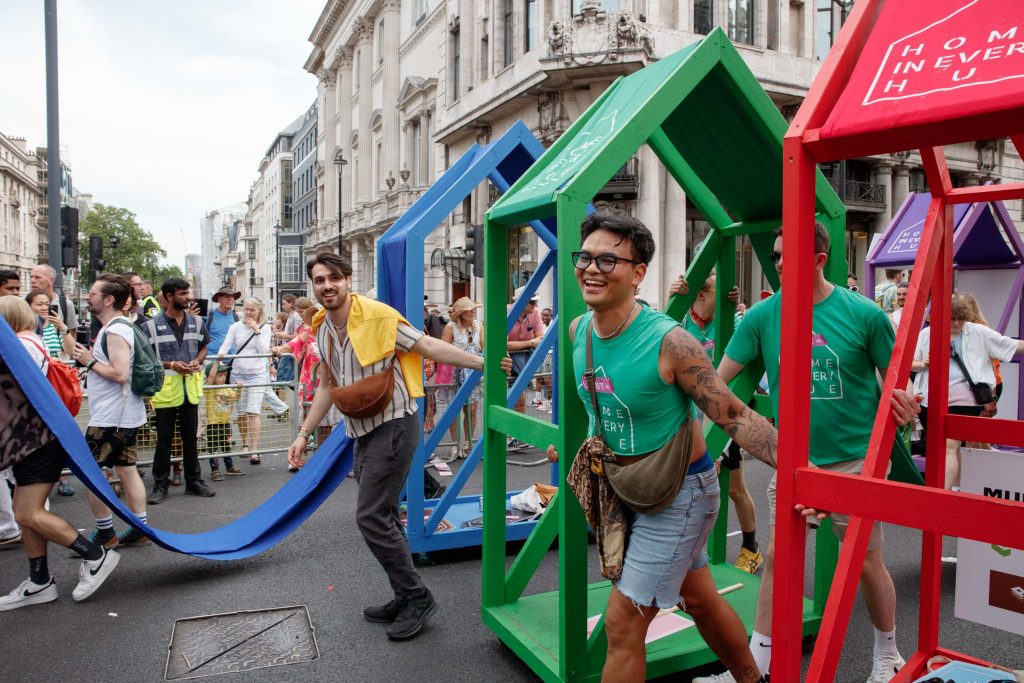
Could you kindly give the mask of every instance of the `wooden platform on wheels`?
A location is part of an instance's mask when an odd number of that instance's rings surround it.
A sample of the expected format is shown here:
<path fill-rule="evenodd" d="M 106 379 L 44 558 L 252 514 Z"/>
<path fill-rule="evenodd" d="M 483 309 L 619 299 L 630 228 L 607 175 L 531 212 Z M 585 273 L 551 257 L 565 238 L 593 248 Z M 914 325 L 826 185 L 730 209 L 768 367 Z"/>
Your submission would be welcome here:
<path fill-rule="evenodd" d="M 560 625 L 558 618 L 558 591 L 520 597 L 518 601 L 482 610 L 483 621 L 543 680 L 549 682 L 560 681 L 558 651 Z M 716 660 L 694 626 L 647 644 L 647 676 L 652 678 L 698 667 Z M 752 631 L 760 578 L 742 571 L 729 564 L 711 565 L 712 574 L 719 589 L 738 584 L 743 586 L 723 596 L 740 617 L 748 634 Z M 587 613 L 590 617 L 600 614 L 605 610 L 611 589 L 610 581 L 589 584 L 586 593 Z M 804 599 L 803 636 L 816 633 L 820 624 L 820 614 L 815 614 L 813 601 Z M 582 681 L 599 679 L 601 673 L 597 670 L 589 677 L 577 679 Z"/>

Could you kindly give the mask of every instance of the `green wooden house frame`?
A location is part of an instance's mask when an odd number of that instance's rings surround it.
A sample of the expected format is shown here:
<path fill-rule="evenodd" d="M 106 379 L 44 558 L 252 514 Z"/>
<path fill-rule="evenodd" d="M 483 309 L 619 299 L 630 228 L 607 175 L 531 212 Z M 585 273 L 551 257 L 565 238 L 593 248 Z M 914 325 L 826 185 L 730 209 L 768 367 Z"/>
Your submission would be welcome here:
<path fill-rule="evenodd" d="M 607 645 L 601 621 L 588 639 L 586 620 L 604 611 L 611 586 L 606 580 L 588 585 L 588 529 L 582 510 L 560 474 L 561 489 L 511 565 L 507 565 L 504 531 L 506 439 L 507 435 L 542 448 L 555 443 L 564 466 L 585 438 L 588 418 L 575 392 L 569 325 L 585 308 L 575 280 L 571 252 L 580 248 L 579 227 L 594 196 L 644 143 L 649 146 L 712 228 L 685 275 L 690 283 L 702 282 L 715 267 L 718 279 L 716 365 L 733 331 L 733 305 L 725 298 L 735 281 L 736 237 L 746 234 L 773 286 L 777 278 L 770 256 L 782 212 L 783 138 L 786 122 L 720 28 L 702 40 L 612 84 L 569 129 L 489 210 L 485 224 L 485 316 L 503 317 L 507 302 L 508 230 L 530 220 L 556 217 L 557 239 L 558 382 L 561 387 L 557 425 L 537 421 L 505 407 L 506 380 L 496 361 L 506 342 L 503 326 L 487 327 L 484 405 L 484 512 L 482 620 L 545 681 L 598 680 Z M 728 481 L 722 480 L 723 509 L 709 548 L 713 574 L 719 587 L 743 584 L 725 596 L 751 630 L 759 579 L 724 562 Z M 649 678 L 691 668 L 716 659 L 693 627 L 650 644 L 647 649 Z M 831 230 L 833 249 L 826 274 L 831 281 L 845 283 L 845 208 L 819 171 L 815 188 L 818 219 Z M 817 630 L 835 562 L 836 544 L 832 533 L 818 533 L 814 601 L 805 600 L 803 632 L 809 635 Z M 558 591 L 526 596 L 524 590 L 557 536 L 559 550 Z M 731 385 L 740 398 L 750 399 L 763 370 L 751 367 Z M 692 286 L 688 296 L 674 296 L 666 308 L 669 315 L 681 320 L 700 289 Z M 711 454 L 720 453 L 727 441 L 722 431 L 711 427 L 705 429 Z M 759 411 L 770 414 L 768 402 L 758 402 Z"/>

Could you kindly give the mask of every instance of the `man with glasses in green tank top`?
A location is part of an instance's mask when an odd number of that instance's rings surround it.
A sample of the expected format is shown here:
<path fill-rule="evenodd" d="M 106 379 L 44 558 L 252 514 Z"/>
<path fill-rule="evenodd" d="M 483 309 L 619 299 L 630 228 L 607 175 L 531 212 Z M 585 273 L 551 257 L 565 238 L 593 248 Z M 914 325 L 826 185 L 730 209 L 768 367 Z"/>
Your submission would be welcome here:
<path fill-rule="evenodd" d="M 895 339 L 888 317 L 874 302 L 849 289 L 835 286 L 823 276 L 831 245 L 827 229 L 818 222 L 815 226 L 811 396 L 809 457 L 812 466 L 858 475 L 863 465 L 880 396 L 877 374 L 887 371 Z M 894 584 L 883 560 L 881 523 L 874 523 L 859 585 L 875 630 L 873 666 L 867 683 L 885 683 L 905 664 L 895 645 L 896 598 Z M 774 409 L 778 414 L 779 360 L 782 328 L 780 291 L 748 310 L 728 345 L 718 369 L 722 379 L 728 382 L 759 356 L 764 361 Z M 771 609 L 774 562 L 775 476 L 768 485 L 770 531 L 750 648 L 760 670 L 768 671 L 771 653 Z M 892 401 L 892 414 L 897 424 L 907 424 L 920 409 L 912 394 L 898 389 Z M 777 230 L 772 259 L 781 278 L 782 272 L 782 232 Z M 849 517 L 837 514 L 833 516 L 833 530 L 842 541 Z M 732 683 L 734 679 L 727 673 L 719 676 L 695 679 L 694 683 Z M 805 509 L 805 516 L 822 518 L 826 515 Z"/>
<path fill-rule="evenodd" d="M 740 682 L 763 681 L 746 646 L 746 633 L 738 616 L 718 593 L 707 563 L 706 544 L 718 512 L 720 496 L 716 473 L 698 424 L 691 417 L 693 403 L 755 457 L 774 467 L 778 436 L 772 426 L 738 399 L 720 379 L 701 344 L 670 318 L 636 301 L 636 293 L 656 249 L 650 231 L 636 218 L 594 213 L 582 223 L 582 250 L 573 254 L 577 281 L 589 311 L 571 324 L 577 392 L 591 417 L 589 433 L 594 435 L 598 418 L 608 445 L 623 463 L 660 449 L 682 430 L 691 430 L 692 440 L 687 475 L 674 501 L 660 513 L 642 514 L 625 508 L 630 533 L 621 575 L 614 583 L 605 616 L 608 651 L 602 681 L 644 681 L 646 665 L 645 634 L 658 610 L 682 604 L 706 642 Z M 591 333 L 599 415 L 595 417 L 583 376 L 586 366 L 586 335 Z M 552 446 L 548 457 L 558 457 Z"/>

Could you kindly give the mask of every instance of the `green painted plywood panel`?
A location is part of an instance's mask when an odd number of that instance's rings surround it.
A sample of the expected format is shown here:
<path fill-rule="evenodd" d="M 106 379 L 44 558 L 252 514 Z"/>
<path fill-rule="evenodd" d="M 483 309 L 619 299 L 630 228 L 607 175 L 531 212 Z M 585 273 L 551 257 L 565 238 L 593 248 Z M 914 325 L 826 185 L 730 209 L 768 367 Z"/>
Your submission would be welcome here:
<path fill-rule="evenodd" d="M 491 209 L 490 214 L 497 218 L 519 211 L 525 206 L 550 203 L 554 194 L 568 185 L 590 161 L 600 156 L 614 139 L 628 128 L 638 116 L 644 116 L 647 103 L 661 88 L 669 85 L 671 76 L 701 43 L 697 42 L 617 82 L 614 90 L 587 111 L 583 125 L 574 126 L 559 139 L 568 143 L 554 146 L 538 160 L 524 179 L 511 188 Z M 607 176 L 611 177 L 617 167 L 612 167 Z"/>

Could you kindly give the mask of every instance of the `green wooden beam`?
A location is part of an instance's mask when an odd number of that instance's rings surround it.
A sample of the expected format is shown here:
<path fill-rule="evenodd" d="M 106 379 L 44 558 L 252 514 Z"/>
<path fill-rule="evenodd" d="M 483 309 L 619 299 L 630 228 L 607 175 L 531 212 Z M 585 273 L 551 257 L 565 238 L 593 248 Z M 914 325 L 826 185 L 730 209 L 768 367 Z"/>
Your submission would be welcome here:
<path fill-rule="evenodd" d="M 717 261 L 721 251 L 721 240 L 716 231 L 712 230 L 708 234 L 688 268 L 684 276 L 690 286 L 687 295 L 676 294 L 670 297 L 665 308 L 665 314 L 677 321 L 681 321 L 695 300 L 700 288 L 696 283 L 704 281 Z"/>
<path fill-rule="evenodd" d="M 586 437 L 589 419 L 570 387 L 576 386 L 572 354 L 573 348 L 569 333 L 570 323 L 585 311 L 581 293 L 575 281 L 571 252 L 579 249 L 580 241 L 579 227 L 585 217 L 587 204 L 559 194 L 556 217 L 559 239 L 557 296 L 559 316 L 558 327 L 558 386 L 563 388 L 557 408 L 560 428 L 555 443 L 563 464 L 559 469 L 559 487 L 561 491 L 572 492 L 565 480 L 571 459 Z M 575 495 L 565 495 L 559 509 L 559 605 L 558 616 L 561 626 L 558 647 L 560 676 L 563 681 L 575 681 L 586 677 L 591 671 L 588 664 L 586 624 L 587 616 L 588 539 L 586 519 Z M 503 326 L 489 326 L 504 334 Z"/>
<path fill-rule="evenodd" d="M 505 603 L 505 562 L 506 548 L 505 531 L 507 442 L 505 436 L 493 426 L 488 407 L 506 405 L 507 377 L 500 367 L 500 359 L 507 354 L 507 338 L 503 323 L 484 326 L 484 392 L 483 431 L 484 451 L 483 466 L 482 597 L 482 607 L 487 608 Z M 487 216 L 485 220 L 484 254 L 488 277 L 484 281 L 484 310 L 489 312 L 489 320 L 504 320 L 507 302 L 506 284 L 509 271 L 508 250 L 509 246 L 508 225 L 496 221 Z"/>
<path fill-rule="evenodd" d="M 720 229 L 721 234 L 729 236 L 748 235 L 771 233 L 776 229 L 781 226 L 781 218 L 766 219 L 754 221 L 738 222 L 731 224 Z"/>
<path fill-rule="evenodd" d="M 671 141 L 663 129 L 659 127 L 648 137 L 647 144 L 662 162 L 666 169 L 686 193 L 689 200 L 713 227 L 719 229 L 735 222 L 722 207 L 714 193 L 694 171 Z"/>
<path fill-rule="evenodd" d="M 518 600 L 550 548 L 557 534 L 561 503 L 563 495 L 560 490 L 552 498 L 543 514 L 513 562 L 506 576 L 505 603 L 514 602 Z M 570 490 L 567 495 L 573 495 Z"/>
<path fill-rule="evenodd" d="M 491 427 L 507 436 L 530 444 L 542 450 L 556 443 L 559 430 L 557 425 L 539 420 L 503 406 L 489 406 L 488 410 L 491 420 Z"/>

